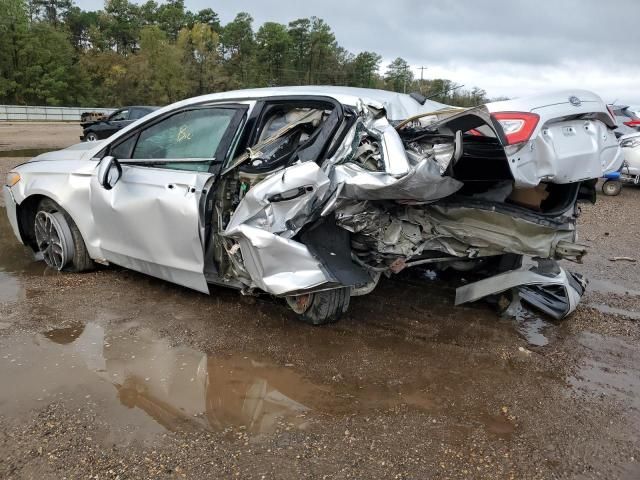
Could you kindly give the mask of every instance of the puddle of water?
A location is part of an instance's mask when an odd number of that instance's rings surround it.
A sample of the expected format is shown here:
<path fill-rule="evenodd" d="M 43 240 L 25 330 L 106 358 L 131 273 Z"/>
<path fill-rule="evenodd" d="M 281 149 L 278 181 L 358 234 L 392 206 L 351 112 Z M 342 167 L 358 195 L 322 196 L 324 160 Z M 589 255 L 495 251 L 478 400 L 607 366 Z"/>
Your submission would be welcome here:
<path fill-rule="evenodd" d="M 549 341 L 548 337 L 543 332 L 553 327 L 553 324 L 543 319 L 535 313 L 529 310 L 520 304 L 510 306 L 504 316 L 513 319 L 515 329 L 519 335 L 525 339 L 530 345 L 539 347 L 547 345 Z"/>
<path fill-rule="evenodd" d="M 312 404 L 315 410 L 329 407 L 334 400 L 329 391 L 306 380 L 292 368 L 276 366 L 241 356 L 227 357 L 213 357 L 187 347 L 172 347 L 168 341 L 154 337 L 150 330 L 141 329 L 133 336 L 124 332 L 109 334 L 98 324 L 90 323 L 86 325 L 72 325 L 33 336 L 17 336 L 0 350 L 0 384 L 15 387 L 0 390 L 0 414 L 14 415 L 61 398 L 71 404 L 96 402 L 105 415 L 117 427 L 154 433 L 162 430 L 207 429 L 223 429 L 228 426 L 245 426 L 252 434 L 269 433 L 283 419 L 303 429 L 306 425 L 305 414 Z"/>
<path fill-rule="evenodd" d="M 517 319 L 516 330 L 530 345 L 540 347 L 548 344 L 549 340 L 543 332 L 552 326 L 550 323 L 538 317 L 533 316 L 529 318 L 521 318 Z"/>
<path fill-rule="evenodd" d="M 42 149 L 24 149 L 4 150 L 0 150 L 0 158 L 13 157 L 20 157 L 31 158 L 40 155 L 40 154 L 49 152 L 56 149 L 46 148 Z"/>
<path fill-rule="evenodd" d="M 512 421 L 505 416 L 500 414 L 496 415 L 488 415 L 483 418 L 482 421 L 487 431 L 501 438 L 509 438 L 515 432 L 516 428 Z"/>
<path fill-rule="evenodd" d="M 19 301 L 24 298 L 24 291 L 17 278 L 12 275 L 0 271 L 0 303 Z"/>
<path fill-rule="evenodd" d="M 21 275 L 25 274 L 40 275 L 47 273 L 54 273 L 53 270 L 47 268 L 44 262 L 39 262 L 35 261 L 34 256 L 30 250 L 22 245 L 14 235 L 10 225 L 4 208 L 0 208 L 0 303 L 7 302 L 14 302 L 25 298 L 25 292 L 20 280 Z"/>
<path fill-rule="evenodd" d="M 629 401 L 636 409 L 640 408 L 640 354 L 637 347 L 620 338 L 605 336 L 588 332 L 583 332 L 578 339 L 581 345 L 590 351 L 589 356 L 576 375 L 569 379 L 570 384 L 576 389 L 598 395 L 611 396 Z M 636 420 L 640 423 L 640 414 Z"/>

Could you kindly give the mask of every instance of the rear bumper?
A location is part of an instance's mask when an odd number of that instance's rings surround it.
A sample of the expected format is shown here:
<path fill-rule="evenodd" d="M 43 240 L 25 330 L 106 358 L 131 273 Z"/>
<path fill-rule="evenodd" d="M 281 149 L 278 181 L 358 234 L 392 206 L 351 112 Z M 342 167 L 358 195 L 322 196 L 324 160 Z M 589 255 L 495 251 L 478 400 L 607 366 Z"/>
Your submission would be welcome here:
<path fill-rule="evenodd" d="M 9 222 L 15 235 L 21 243 L 24 243 L 21 237 L 18 224 L 17 215 L 17 204 L 9 187 L 5 186 L 3 188 L 3 193 L 5 206 Z"/>
<path fill-rule="evenodd" d="M 575 310 L 585 290 L 587 282 L 579 275 L 571 273 L 558 266 L 554 260 L 540 260 L 536 268 L 526 266 L 519 269 L 506 272 L 460 287 L 456 291 L 456 305 L 478 300 L 484 297 L 514 289 L 514 301 L 512 305 L 515 309 L 521 298 L 530 305 L 557 319 L 564 318 Z"/>

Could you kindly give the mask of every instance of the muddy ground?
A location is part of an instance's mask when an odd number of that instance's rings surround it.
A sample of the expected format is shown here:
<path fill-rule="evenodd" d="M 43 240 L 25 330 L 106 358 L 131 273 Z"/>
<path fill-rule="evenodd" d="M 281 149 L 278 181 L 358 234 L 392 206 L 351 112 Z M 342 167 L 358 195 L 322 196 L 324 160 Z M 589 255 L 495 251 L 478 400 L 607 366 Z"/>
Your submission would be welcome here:
<path fill-rule="evenodd" d="M 352 299 L 349 315 L 336 325 L 316 329 L 298 323 L 282 302 L 268 297 L 243 297 L 234 291 L 213 287 L 210 297 L 129 271 L 108 267 L 89 274 L 57 274 L 48 270 L 14 240 L 4 213 L 0 210 L 0 478 L 572 478 L 640 478 L 640 275 L 637 262 L 609 260 L 615 257 L 640 258 L 639 219 L 640 189 L 626 188 L 618 198 L 599 196 L 597 206 L 584 205 L 579 234 L 592 249 L 583 265 L 570 266 L 592 279 L 584 301 L 570 318 L 559 323 L 535 314 L 515 320 L 501 318 L 485 303 L 453 307 L 454 290 L 461 278 L 434 278 L 428 270 L 387 280 L 371 295 Z M 80 130 L 73 126 L 8 127 L 1 125 L 1 149 L 57 147 L 74 142 Z M 24 159 L 0 157 L 1 175 Z"/>

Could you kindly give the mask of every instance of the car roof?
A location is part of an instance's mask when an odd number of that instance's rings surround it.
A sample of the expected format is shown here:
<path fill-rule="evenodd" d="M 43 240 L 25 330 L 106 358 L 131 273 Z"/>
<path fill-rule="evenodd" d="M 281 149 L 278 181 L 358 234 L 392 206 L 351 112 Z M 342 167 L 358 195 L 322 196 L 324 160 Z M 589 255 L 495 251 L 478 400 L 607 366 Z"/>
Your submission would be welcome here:
<path fill-rule="evenodd" d="M 247 100 L 283 96 L 322 96 L 332 98 L 345 105 L 355 106 L 360 100 L 373 105 L 377 104 L 385 108 L 387 116 L 390 120 L 402 120 L 417 114 L 451 108 L 444 104 L 428 100 L 423 105 L 409 95 L 390 91 L 364 88 L 333 86 L 290 86 L 288 87 L 274 87 L 237 90 L 217 93 L 191 98 L 178 103 L 186 105 L 224 100 Z"/>

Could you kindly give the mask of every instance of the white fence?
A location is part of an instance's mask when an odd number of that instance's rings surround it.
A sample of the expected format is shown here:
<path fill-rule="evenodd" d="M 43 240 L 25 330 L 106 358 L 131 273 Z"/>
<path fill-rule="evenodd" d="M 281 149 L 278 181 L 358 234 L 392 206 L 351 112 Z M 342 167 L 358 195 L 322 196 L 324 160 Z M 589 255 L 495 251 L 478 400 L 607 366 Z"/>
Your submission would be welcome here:
<path fill-rule="evenodd" d="M 59 107 L 37 106 L 28 106 L 0 105 L 0 121 L 72 121 L 79 122 L 82 113 L 87 112 L 98 112 L 107 114 L 112 112 L 116 109 L 106 108 Z"/>

